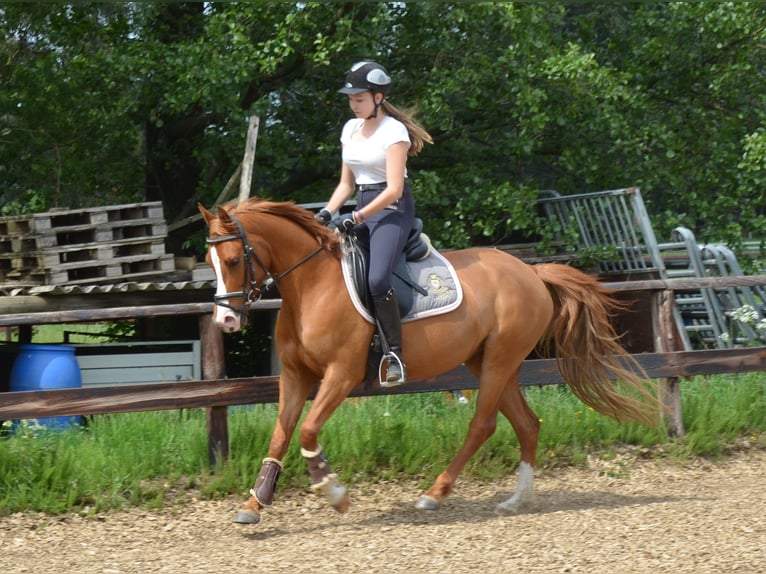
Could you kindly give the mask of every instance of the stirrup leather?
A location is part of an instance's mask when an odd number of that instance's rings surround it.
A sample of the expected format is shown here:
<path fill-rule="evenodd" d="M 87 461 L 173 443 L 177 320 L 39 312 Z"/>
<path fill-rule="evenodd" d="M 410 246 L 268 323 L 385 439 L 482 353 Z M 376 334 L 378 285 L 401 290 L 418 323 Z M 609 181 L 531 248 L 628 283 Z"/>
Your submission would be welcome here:
<path fill-rule="evenodd" d="M 390 352 L 382 355 L 379 365 L 379 374 L 378 372 L 380 386 L 386 388 L 398 386 L 407 382 L 406 368 L 403 362 L 396 353 Z M 399 378 L 391 381 L 388 380 L 388 371 L 392 361 L 399 367 Z M 384 364 L 386 367 L 386 371 L 384 374 Z"/>

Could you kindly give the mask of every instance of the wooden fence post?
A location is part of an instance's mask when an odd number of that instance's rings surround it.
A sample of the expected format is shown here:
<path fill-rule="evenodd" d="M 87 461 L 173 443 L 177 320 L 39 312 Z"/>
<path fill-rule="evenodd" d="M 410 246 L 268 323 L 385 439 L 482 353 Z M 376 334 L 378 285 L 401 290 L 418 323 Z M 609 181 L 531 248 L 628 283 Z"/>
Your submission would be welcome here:
<path fill-rule="evenodd" d="M 250 116 L 244 157 L 242 163 L 242 167 L 238 200 L 240 203 L 244 201 L 250 196 L 250 192 L 253 172 L 254 157 L 255 153 L 259 127 L 259 116 Z"/>
<path fill-rule="evenodd" d="M 656 292 L 654 297 L 656 301 L 657 319 L 656 352 L 664 353 L 677 351 L 677 341 L 673 311 L 675 300 L 674 292 L 668 289 Z M 681 401 L 681 394 L 679 376 L 665 378 L 660 390 L 662 400 L 668 410 L 667 414 L 663 415 L 669 435 L 674 436 L 682 436 L 684 432 Z"/>
<path fill-rule="evenodd" d="M 223 334 L 220 328 L 215 324 L 212 314 L 201 314 L 199 318 L 199 326 L 202 355 L 202 379 L 207 380 L 219 380 L 225 378 L 225 363 L 223 339 Z M 208 432 L 208 447 L 210 466 L 214 467 L 228 458 L 229 452 L 227 406 L 206 407 L 206 413 Z"/>
<path fill-rule="evenodd" d="M 32 325 L 21 325 L 17 328 L 19 329 L 18 338 L 19 343 L 31 343 L 33 334 Z"/>

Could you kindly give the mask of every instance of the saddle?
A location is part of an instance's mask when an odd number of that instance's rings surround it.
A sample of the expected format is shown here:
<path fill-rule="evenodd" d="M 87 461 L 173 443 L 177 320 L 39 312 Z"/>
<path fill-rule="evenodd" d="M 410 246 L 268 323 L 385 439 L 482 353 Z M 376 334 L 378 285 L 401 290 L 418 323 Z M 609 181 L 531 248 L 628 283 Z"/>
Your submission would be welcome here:
<path fill-rule="evenodd" d="M 425 297 L 429 293 L 411 276 L 406 262 L 421 261 L 428 256 L 431 250 L 430 240 L 423 232 L 423 221 L 416 217 L 403 251 L 399 256 L 394 266 L 392 283 L 396 294 L 401 316 L 406 316 L 412 308 L 414 299 L 413 289 Z M 354 287 L 361 302 L 370 314 L 374 314 L 372 298 L 367 281 L 367 274 L 369 263 L 369 243 L 350 233 L 345 239 L 345 251 L 348 263 L 351 270 Z"/>

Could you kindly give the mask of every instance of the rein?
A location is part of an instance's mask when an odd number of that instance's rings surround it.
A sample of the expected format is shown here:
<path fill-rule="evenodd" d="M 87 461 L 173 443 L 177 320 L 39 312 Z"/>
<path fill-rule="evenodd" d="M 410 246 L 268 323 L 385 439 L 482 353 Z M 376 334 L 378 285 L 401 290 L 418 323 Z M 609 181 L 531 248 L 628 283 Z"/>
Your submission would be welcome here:
<path fill-rule="evenodd" d="M 247 264 L 245 268 L 245 276 L 242 290 L 238 292 L 228 292 L 224 294 L 214 296 L 215 303 L 221 306 L 226 307 L 240 313 L 244 313 L 252 302 L 260 301 L 264 294 L 275 288 L 284 277 L 320 253 L 324 247 L 321 245 L 315 250 L 283 272 L 275 276 L 268 270 L 256 252 L 249 243 L 245 230 L 241 223 L 233 214 L 228 214 L 237 226 L 239 233 L 206 238 L 206 244 L 216 244 L 239 239 L 243 245 L 243 250 Z M 256 277 L 256 270 L 253 259 L 264 272 L 264 277 L 259 287 Z M 243 298 L 244 302 L 242 306 L 236 308 L 228 302 L 236 298 Z"/>

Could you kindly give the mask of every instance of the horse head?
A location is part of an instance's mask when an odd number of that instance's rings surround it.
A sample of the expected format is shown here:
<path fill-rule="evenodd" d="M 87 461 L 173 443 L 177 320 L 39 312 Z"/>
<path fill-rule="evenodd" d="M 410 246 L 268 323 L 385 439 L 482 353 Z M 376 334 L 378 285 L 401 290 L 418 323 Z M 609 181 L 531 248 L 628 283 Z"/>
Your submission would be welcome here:
<path fill-rule="evenodd" d="M 264 291 L 268 290 L 274 281 L 262 257 L 266 253 L 262 248 L 260 256 L 253 247 L 244 227 L 236 216 L 219 205 L 217 216 L 199 204 L 199 209 L 207 223 L 210 231 L 207 241 L 209 247 L 206 260 L 215 272 L 217 286 L 214 298 L 215 302 L 214 318 L 217 325 L 227 332 L 235 332 L 247 323 L 250 303 L 260 299 Z"/>
<path fill-rule="evenodd" d="M 282 279 L 323 251 L 333 253 L 337 258 L 339 250 L 337 235 L 316 222 L 311 212 L 290 202 L 271 202 L 257 198 L 253 198 L 228 211 L 219 205 L 217 216 L 198 203 L 198 207 L 209 227 L 207 262 L 214 269 L 217 281 L 214 317 L 216 324 L 227 332 L 237 331 L 247 322 L 250 305 L 279 284 Z"/>

